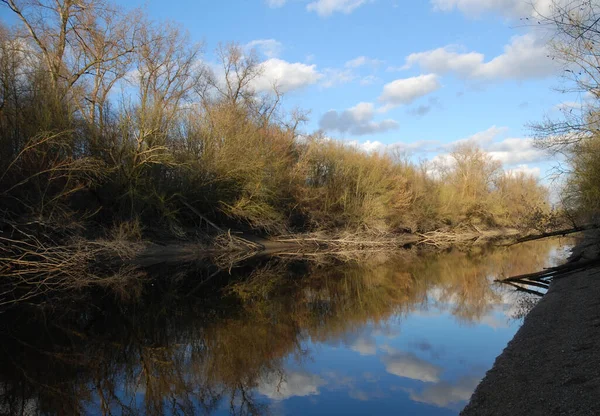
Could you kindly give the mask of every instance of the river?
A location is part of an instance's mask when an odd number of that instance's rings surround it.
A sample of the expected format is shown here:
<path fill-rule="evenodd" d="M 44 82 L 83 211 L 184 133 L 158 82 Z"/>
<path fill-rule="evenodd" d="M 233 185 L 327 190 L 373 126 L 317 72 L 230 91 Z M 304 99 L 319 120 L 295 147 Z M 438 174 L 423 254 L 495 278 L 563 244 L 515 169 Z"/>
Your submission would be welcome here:
<path fill-rule="evenodd" d="M 364 415 L 368 414 L 455 415 L 465 406 L 476 386 L 518 329 L 526 312 L 535 304 L 536 297 L 493 282 L 496 278 L 532 272 L 564 261 L 574 241 L 567 239 L 551 239 L 505 248 L 486 248 L 430 254 L 410 250 L 393 253 L 365 253 L 344 258 L 279 256 L 250 260 L 221 271 L 202 262 L 168 263 L 153 266 L 145 276 L 114 289 L 83 290 L 61 300 L 33 305 L 25 304 L 0 313 L 0 413 L 11 415 L 67 415 L 254 414 L 289 415 L 323 414 Z"/>

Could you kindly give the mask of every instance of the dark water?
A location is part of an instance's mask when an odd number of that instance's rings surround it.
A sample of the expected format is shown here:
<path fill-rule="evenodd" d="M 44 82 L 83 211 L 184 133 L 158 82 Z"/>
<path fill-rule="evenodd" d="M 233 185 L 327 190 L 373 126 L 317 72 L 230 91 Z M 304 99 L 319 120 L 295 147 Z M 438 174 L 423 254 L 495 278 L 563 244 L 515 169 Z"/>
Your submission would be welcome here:
<path fill-rule="evenodd" d="M 412 252 L 368 255 L 348 261 L 325 259 L 305 261 L 278 258 L 264 259 L 222 272 L 199 263 L 165 264 L 155 267 L 145 281 L 119 289 L 73 294 L 59 302 L 54 300 L 43 307 L 26 305 L 0 314 L 0 413 L 14 415 L 137 414 L 270 414 L 275 415 L 336 414 L 453 415 L 460 411 L 487 370 L 517 330 L 522 316 L 533 303 L 530 297 L 490 282 L 496 277 L 527 273 L 560 262 L 567 254 L 571 240 L 548 240 L 503 249 L 423 255 Z"/>

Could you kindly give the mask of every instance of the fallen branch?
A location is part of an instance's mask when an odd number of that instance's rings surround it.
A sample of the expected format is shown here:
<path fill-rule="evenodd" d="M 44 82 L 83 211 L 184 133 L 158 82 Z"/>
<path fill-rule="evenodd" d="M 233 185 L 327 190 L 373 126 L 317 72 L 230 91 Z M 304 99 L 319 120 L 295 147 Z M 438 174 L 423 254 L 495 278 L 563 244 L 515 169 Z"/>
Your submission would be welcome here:
<path fill-rule="evenodd" d="M 503 282 L 515 282 L 525 280 L 535 280 L 539 281 L 545 279 L 554 278 L 575 272 L 577 272 L 600 263 L 600 258 L 595 258 L 595 259 L 580 261 L 574 263 L 570 262 L 559 266 L 545 269 L 539 272 L 513 276 L 499 281 Z"/>
<path fill-rule="evenodd" d="M 544 233 L 536 235 L 523 237 L 507 245 L 510 246 L 528 241 L 532 241 L 546 238 L 559 236 L 563 236 L 592 229 L 596 229 L 600 228 L 600 225 L 594 224 L 585 225 L 573 228 Z"/>

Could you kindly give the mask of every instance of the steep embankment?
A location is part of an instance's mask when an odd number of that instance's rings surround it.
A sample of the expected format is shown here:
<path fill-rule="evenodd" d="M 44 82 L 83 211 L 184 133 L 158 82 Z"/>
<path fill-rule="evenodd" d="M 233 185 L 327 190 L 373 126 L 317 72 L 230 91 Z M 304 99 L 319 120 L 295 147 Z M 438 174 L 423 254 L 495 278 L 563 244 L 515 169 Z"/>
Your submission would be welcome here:
<path fill-rule="evenodd" d="M 474 393 L 469 404 L 461 414 L 466 416 L 477 415 L 600 415 L 600 403 L 597 399 L 597 394 L 600 390 L 600 279 L 600 264 L 596 263 L 584 269 L 553 281 L 547 294 L 529 314 L 520 330 L 497 359 L 493 367 L 487 374 Z M 574 250 L 573 257 L 579 262 L 588 261 L 600 256 L 600 234 L 597 230 L 586 234 L 586 240 Z"/>

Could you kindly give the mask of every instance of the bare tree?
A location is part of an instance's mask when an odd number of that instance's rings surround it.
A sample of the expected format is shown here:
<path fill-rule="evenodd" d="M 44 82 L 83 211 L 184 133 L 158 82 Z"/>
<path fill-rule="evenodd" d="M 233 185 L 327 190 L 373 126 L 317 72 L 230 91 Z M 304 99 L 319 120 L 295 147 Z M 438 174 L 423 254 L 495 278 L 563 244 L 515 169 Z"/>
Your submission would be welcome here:
<path fill-rule="evenodd" d="M 552 37 L 549 43 L 553 58 L 563 65 L 563 74 L 566 82 L 562 91 L 566 93 L 579 93 L 581 102 L 562 107 L 563 117 L 559 120 L 547 119 L 540 123 L 532 125 L 535 136 L 539 139 L 538 145 L 556 152 L 565 152 L 573 145 L 592 135 L 598 134 L 600 126 L 600 110 L 598 102 L 600 95 L 600 4 L 597 0 L 579 0 L 566 2 L 554 0 L 548 15 L 540 15 L 538 25 L 548 30 Z"/>
<path fill-rule="evenodd" d="M 126 33 L 137 25 L 132 25 L 131 19 L 122 19 L 119 9 L 100 0 L 0 0 L 7 7 L 21 20 L 26 31 L 26 37 L 36 48 L 41 60 L 49 74 L 54 90 L 61 95 L 67 94 L 82 78 L 88 75 L 98 76 L 101 72 L 105 74 L 109 71 L 99 71 L 99 66 L 106 63 L 112 68 L 127 55 L 134 52 L 133 37 Z"/>

